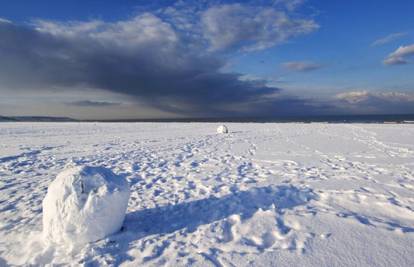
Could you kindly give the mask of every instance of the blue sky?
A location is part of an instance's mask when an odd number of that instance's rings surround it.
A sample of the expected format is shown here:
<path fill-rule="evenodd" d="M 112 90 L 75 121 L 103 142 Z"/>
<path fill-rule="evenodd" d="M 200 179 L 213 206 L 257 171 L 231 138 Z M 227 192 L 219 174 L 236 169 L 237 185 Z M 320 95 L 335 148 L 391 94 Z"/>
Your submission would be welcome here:
<path fill-rule="evenodd" d="M 326 1 L 319 0 L 225 1 L 30 1 L 2 1 L 0 12 L 0 34 L 4 44 L 0 43 L 0 59 L 12 66 L 0 68 L 0 91 L 4 97 L 0 109 L 0 115 L 65 115 L 81 118 L 113 118 L 215 116 L 267 116 L 313 114 L 374 113 L 414 113 L 414 34 L 413 1 Z M 33 46 L 23 46 L 13 53 L 7 51 L 21 45 L 17 40 L 29 43 L 36 39 Z M 39 56 L 38 51 L 50 51 L 50 54 Z"/>
<path fill-rule="evenodd" d="M 316 88 L 321 85 L 330 87 L 332 90 L 348 88 L 367 87 L 380 90 L 386 90 L 390 87 L 400 88 L 402 90 L 413 90 L 414 78 L 411 74 L 414 70 L 414 65 L 406 65 L 402 67 L 394 68 L 385 67 L 382 63 L 383 58 L 401 45 L 414 44 L 414 20 L 412 14 L 414 7 L 414 1 L 307 1 L 314 7 L 308 12 L 314 12 L 315 18 L 320 27 L 317 31 L 268 50 L 242 56 L 236 69 L 242 72 L 251 72 L 257 75 L 277 75 L 281 73 L 286 74 L 286 79 L 296 85 L 301 86 L 311 85 Z M 308 73 L 287 73 L 275 67 L 275 64 L 288 61 L 301 61 L 303 60 L 317 62 L 325 66 L 316 72 Z M 372 46 L 374 41 L 394 33 L 406 33 L 406 35 L 382 45 Z M 260 62 L 265 60 L 265 64 Z"/>

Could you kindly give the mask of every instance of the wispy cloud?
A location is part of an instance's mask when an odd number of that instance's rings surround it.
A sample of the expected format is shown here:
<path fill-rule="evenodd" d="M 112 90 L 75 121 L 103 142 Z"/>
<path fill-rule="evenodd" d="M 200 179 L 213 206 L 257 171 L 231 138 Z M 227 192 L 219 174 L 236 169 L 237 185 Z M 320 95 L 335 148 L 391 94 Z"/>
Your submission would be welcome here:
<path fill-rule="evenodd" d="M 382 38 L 376 40 L 370 45 L 373 46 L 378 46 L 382 45 L 395 41 L 399 39 L 407 36 L 409 34 L 406 32 L 396 32 L 398 33 L 393 33 L 386 36 Z"/>
<path fill-rule="evenodd" d="M 386 65 L 398 65 L 405 64 L 409 63 L 409 57 L 414 55 L 414 44 L 406 46 L 401 46 L 396 50 L 390 54 L 384 59 L 383 63 Z"/>
<path fill-rule="evenodd" d="M 284 6 L 287 10 L 292 11 L 294 10 L 300 6 L 306 1 L 304 0 L 275 0 L 273 1 L 275 6 L 281 5 Z"/>
<path fill-rule="evenodd" d="M 0 17 L 0 23 L 13 23 L 11 21 Z"/>
<path fill-rule="evenodd" d="M 313 71 L 319 69 L 323 67 L 323 65 L 307 61 L 291 61 L 293 62 L 288 62 L 282 63 L 282 65 L 284 68 L 292 71 L 305 72 Z"/>
<path fill-rule="evenodd" d="M 210 45 L 210 49 L 214 51 L 223 50 L 230 48 L 240 48 L 241 50 L 248 51 L 260 50 L 268 48 L 284 42 L 289 39 L 296 36 L 307 34 L 316 30 L 319 26 L 313 19 L 295 18 L 289 14 L 292 7 L 290 7 L 286 10 L 281 10 L 271 7 L 266 7 L 238 4 L 228 4 L 222 5 L 214 6 L 202 13 L 201 21 L 203 28 L 203 33 Z"/>

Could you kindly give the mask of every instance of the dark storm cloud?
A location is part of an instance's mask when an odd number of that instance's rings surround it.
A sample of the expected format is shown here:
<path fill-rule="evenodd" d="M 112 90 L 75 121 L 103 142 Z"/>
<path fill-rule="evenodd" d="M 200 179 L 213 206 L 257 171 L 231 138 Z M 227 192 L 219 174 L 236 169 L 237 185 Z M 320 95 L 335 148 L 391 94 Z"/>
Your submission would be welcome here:
<path fill-rule="evenodd" d="M 122 93 L 138 98 L 162 109 L 178 112 L 193 112 L 210 111 L 229 102 L 242 102 L 266 96 L 279 90 L 256 82 L 239 81 L 237 74 L 223 74 L 218 71 L 224 64 L 217 59 L 193 54 L 174 39 L 174 32 L 156 18 L 150 15 L 137 18 L 132 24 L 124 26 L 138 27 L 144 23 L 154 32 L 146 32 L 148 36 L 137 36 L 135 40 L 122 40 L 122 36 L 127 29 L 117 29 L 113 32 L 103 32 L 109 35 L 93 36 L 81 32 L 71 35 L 57 34 L 7 23 L 0 23 L 0 77 L 2 86 L 20 89 L 40 90 L 44 88 L 59 87 L 84 86 Z M 111 37 L 122 43 L 112 42 Z M 70 26 L 64 30 L 69 31 Z"/>
<path fill-rule="evenodd" d="M 119 106 L 123 104 L 119 102 L 100 101 L 87 100 L 83 100 L 81 101 L 67 102 L 66 104 L 71 106 L 88 107 L 104 107 Z"/>
<path fill-rule="evenodd" d="M 305 100 L 279 97 L 280 89 L 268 86 L 264 81 L 256 81 L 242 80 L 240 74 L 220 72 L 226 62 L 206 50 L 197 40 L 183 37 L 172 25 L 149 13 L 144 13 L 128 20 L 111 23 L 100 21 L 61 23 L 46 21 L 37 21 L 30 25 L 18 25 L 5 21 L 0 21 L 0 87 L 18 90 L 41 90 L 45 89 L 64 90 L 71 88 L 88 88 L 99 89 L 128 95 L 148 105 L 164 111 L 194 116 L 213 116 L 243 114 L 267 115 L 284 107 L 283 113 L 292 108 L 306 110 L 311 108 Z M 102 105 L 102 103 L 85 101 L 76 104 L 85 106 Z"/>
<path fill-rule="evenodd" d="M 227 72 L 229 55 L 267 49 L 288 41 L 292 38 L 318 30 L 318 24 L 311 18 L 302 18 L 296 9 L 304 1 L 264 1 L 250 1 L 226 4 L 219 0 L 198 5 L 178 1 L 170 6 L 142 13 L 125 20 L 110 22 L 98 20 L 76 22 L 33 21 L 28 24 L 17 24 L 0 18 L 0 90 L 12 96 L 28 94 L 26 99 L 34 99 L 39 94 L 38 101 L 32 101 L 38 108 L 46 98 L 56 103 L 56 92 L 80 101 L 70 103 L 58 100 L 69 108 L 74 105 L 79 112 L 85 107 L 94 107 L 94 110 L 105 111 L 104 116 L 118 109 L 125 117 L 132 107 L 145 116 L 154 111 L 171 116 L 263 116 L 327 114 L 349 110 L 358 110 L 363 112 L 368 109 L 383 113 L 387 110 L 412 111 L 412 101 L 390 100 L 390 96 L 370 94 L 365 96 L 352 93 L 325 100 L 312 100 L 290 95 L 283 90 L 269 85 L 266 80 L 246 79 L 250 76 Z M 410 63 L 414 51 L 413 45 L 399 47 L 383 61 L 388 65 Z M 312 71 L 323 67 L 315 62 L 285 62 L 284 67 L 292 71 Z M 111 99 L 111 96 L 123 103 L 98 101 L 90 99 Z M 48 107 L 51 113 L 62 108 Z M 82 95 L 82 90 L 89 90 L 87 94 Z"/>

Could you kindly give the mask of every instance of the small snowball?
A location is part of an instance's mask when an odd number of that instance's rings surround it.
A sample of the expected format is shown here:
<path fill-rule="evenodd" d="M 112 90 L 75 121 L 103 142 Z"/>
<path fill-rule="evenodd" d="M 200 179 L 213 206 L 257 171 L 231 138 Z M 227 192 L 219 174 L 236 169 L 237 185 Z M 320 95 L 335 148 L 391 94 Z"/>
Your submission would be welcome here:
<path fill-rule="evenodd" d="M 46 196 L 43 201 L 43 232 L 46 238 L 56 243 L 71 244 L 80 244 L 96 241 L 118 231 L 122 226 L 126 211 L 130 194 L 128 182 L 121 176 L 115 175 L 111 170 L 101 167 L 79 166 L 62 171 L 49 186 Z"/>
<path fill-rule="evenodd" d="M 217 133 L 228 133 L 228 128 L 224 125 L 220 125 L 217 129 Z"/>

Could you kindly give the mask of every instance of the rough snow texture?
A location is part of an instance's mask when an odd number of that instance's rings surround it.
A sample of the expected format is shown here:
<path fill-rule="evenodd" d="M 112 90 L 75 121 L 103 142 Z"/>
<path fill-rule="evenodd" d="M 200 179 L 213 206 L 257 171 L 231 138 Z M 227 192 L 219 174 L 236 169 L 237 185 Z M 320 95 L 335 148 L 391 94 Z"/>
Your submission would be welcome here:
<path fill-rule="evenodd" d="M 181 266 L 185 265 L 200 266 L 414 266 L 414 125 L 348 124 L 246 124 L 230 123 L 231 133 L 225 135 L 215 134 L 216 124 L 204 123 L 2 123 L 0 130 L 0 266 L 8 264 L 108 266 Z M 131 186 L 131 194 L 123 229 L 97 242 L 76 246 L 72 251 L 42 240 L 42 201 L 52 180 L 63 170 L 68 162 L 81 165 L 103 166 L 126 178 Z"/>
<path fill-rule="evenodd" d="M 228 128 L 224 125 L 220 125 L 217 129 L 217 133 L 223 134 L 224 133 L 228 133 Z"/>
<path fill-rule="evenodd" d="M 58 175 L 48 188 L 46 196 L 43 201 L 43 232 L 46 239 L 59 244 L 81 245 L 85 243 L 96 241 L 116 232 L 120 229 L 124 220 L 130 194 L 128 182 L 123 177 L 115 175 L 112 171 L 101 167 L 79 166 L 66 169 Z"/>

